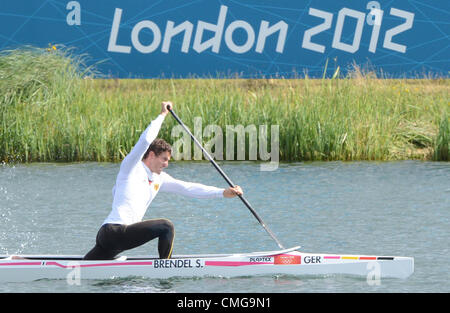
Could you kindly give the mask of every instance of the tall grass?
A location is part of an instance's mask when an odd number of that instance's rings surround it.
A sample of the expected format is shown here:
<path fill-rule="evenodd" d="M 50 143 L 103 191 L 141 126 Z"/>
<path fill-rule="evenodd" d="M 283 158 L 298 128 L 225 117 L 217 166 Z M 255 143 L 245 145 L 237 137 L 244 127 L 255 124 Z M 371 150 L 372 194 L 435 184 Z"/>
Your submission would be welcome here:
<path fill-rule="evenodd" d="M 159 113 L 161 100 L 170 100 L 175 103 L 177 113 L 189 127 L 193 127 L 194 117 L 201 117 L 203 126 L 214 124 L 225 130 L 226 125 L 280 125 L 280 161 L 322 160 L 397 160 L 401 159 L 448 160 L 449 150 L 449 80 L 388 80 L 375 78 L 370 75 L 354 75 L 342 78 L 315 80 L 311 79 L 281 80 L 266 79 L 254 80 L 235 79 L 229 80 L 204 79 L 164 80 L 105 80 L 89 78 L 80 59 L 72 56 L 66 50 L 56 47 L 47 49 L 22 49 L 0 53 L 0 109 L 2 121 L 0 132 L 0 160 L 7 162 L 53 161 L 119 161 L 128 153 L 150 121 Z M 176 123 L 172 118 L 167 118 L 159 135 L 172 143 L 171 130 Z"/>
<path fill-rule="evenodd" d="M 87 71 L 79 57 L 72 56 L 69 51 L 56 46 L 52 46 L 47 49 L 28 47 L 15 50 L 1 51 L 0 56 L 0 113 L 1 117 L 0 140 L 1 145 L 0 158 L 5 161 L 12 161 L 54 160 L 59 158 L 70 159 L 67 155 L 69 151 L 64 148 L 64 142 L 72 140 L 71 128 L 66 128 L 66 121 L 72 122 L 72 116 L 64 121 L 63 116 L 69 114 L 67 107 L 82 91 L 82 78 Z"/>
<path fill-rule="evenodd" d="M 434 144 L 434 152 L 433 159 L 435 160 L 450 161 L 450 133 L 449 118 L 447 112 L 443 116 L 441 121 L 439 125 L 439 132 Z"/>

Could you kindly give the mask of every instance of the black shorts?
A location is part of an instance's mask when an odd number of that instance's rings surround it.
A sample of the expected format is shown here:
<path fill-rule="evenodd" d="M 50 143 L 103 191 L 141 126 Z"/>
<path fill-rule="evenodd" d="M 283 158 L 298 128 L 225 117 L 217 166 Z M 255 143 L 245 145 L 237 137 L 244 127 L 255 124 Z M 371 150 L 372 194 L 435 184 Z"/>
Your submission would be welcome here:
<path fill-rule="evenodd" d="M 174 235 L 175 235 L 173 223 L 169 220 L 165 219 L 152 219 L 128 225 L 116 224 L 104 224 L 99 230 L 96 239 L 96 245 L 84 257 L 85 260 L 107 260 L 114 259 L 120 253 L 126 250 L 132 249 L 142 245 L 151 240 L 158 238 L 158 250 L 160 259 L 170 258 L 172 252 Z"/>

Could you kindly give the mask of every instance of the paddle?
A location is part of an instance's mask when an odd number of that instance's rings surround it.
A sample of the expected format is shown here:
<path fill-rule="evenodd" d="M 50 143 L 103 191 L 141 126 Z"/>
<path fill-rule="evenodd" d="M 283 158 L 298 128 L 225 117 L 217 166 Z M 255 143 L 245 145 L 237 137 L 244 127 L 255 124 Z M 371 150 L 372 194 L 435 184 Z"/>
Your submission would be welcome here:
<path fill-rule="evenodd" d="M 233 183 L 209 154 L 202 146 L 189 130 L 186 126 L 170 107 L 168 104 L 167 108 L 172 115 L 176 120 L 190 136 L 197 146 L 201 149 L 204 154 L 221 175 L 231 187 L 235 187 L 234 183 Z M 281 249 L 285 249 L 285 248 L 266 225 L 261 218 L 252 207 L 249 203 L 242 195 L 237 195 L 254 216 L 267 232 L 275 241 Z"/>

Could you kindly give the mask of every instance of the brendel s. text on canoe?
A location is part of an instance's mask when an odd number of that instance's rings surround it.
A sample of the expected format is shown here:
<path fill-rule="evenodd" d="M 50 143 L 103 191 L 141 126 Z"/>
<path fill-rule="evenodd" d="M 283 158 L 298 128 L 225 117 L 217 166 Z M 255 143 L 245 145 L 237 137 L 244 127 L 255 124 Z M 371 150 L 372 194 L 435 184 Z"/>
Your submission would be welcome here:
<path fill-rule="evenodd" d="M 154 268 L 200 268 L 204 266 L 204 262 L 200 259 L 163 259 L 159 260 L 155 260 L 153 263 Z"/>

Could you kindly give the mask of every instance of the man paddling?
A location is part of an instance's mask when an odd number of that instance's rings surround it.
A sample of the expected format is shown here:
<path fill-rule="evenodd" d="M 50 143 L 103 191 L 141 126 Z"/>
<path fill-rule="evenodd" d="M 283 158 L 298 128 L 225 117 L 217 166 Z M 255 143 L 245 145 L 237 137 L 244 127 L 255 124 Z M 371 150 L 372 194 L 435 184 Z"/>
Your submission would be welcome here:
<path fill-rule="evenodd" d="M 231 187 L 224 189 L 175 179 L 163 171 L 168 165 L 171 155 L 171 146 L 162 139 L 155 139 L 168 112 L 167 106 L 172 109 L 173 105 L 171 102 L 162 102 L 162 107 L 160 115 L 150 123 L 128 155 L 122 161 L 113 191 L 113 197 L 112 210 L 101 226 L 97 234 L 95 246 L 84 256 L 84 260 L 103 260 L 115 258 L 119 253 L 139 246 L 158 237 L 158 252 L 161 259 L 171 258 L 175 231 L 173 224 L 169 219 L 153 219 L 141 221 L 148 207 L 159 191 L 175 193 L 196 198 L 232 198 L 243 193 L 239 186 Z"/>

